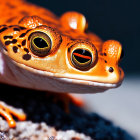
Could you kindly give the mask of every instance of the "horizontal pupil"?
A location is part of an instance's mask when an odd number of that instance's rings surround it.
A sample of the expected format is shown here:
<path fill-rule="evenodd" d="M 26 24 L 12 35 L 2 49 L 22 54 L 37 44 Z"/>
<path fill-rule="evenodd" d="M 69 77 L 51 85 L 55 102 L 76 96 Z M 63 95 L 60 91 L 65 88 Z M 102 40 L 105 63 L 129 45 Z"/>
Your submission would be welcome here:
<path fill-rule="evenodd" d="M 79 62 L 81 63 L 85 63 L 92 59 L 92 56 L 90 52 L 84 49 L 77 49 L 75 50 L 74 50 L 73 54 L 75 59 Z"/>
<path fill-rule="evenodd" d="M 81 63 L 85 63 L 89 61 L 89 59 L 87 59 L 74 55 L 76 56 L 74 56 L 77 61 Z"/>
<path fill-rule="evenodd" d="M 91 57 L 91 53 L 88 51 L 84 49 L 78 49 L 74 50 L 74 53 L 77 53 L 82 55 L 89 56 Z"/>
<path fill-rule="evenodd" d="M 34 44 L 39 48 L 44 48 L 48 47 L 48 45 L 45 40 L 39 37 L 34 39 Z"/>
<path fill-rule="evenodd" d="M 77 53 L 73 53 L 75 56 L 80 57 L 86 59 L 91 59 L 91 57 L 89 56 L 82 55 Z"/>

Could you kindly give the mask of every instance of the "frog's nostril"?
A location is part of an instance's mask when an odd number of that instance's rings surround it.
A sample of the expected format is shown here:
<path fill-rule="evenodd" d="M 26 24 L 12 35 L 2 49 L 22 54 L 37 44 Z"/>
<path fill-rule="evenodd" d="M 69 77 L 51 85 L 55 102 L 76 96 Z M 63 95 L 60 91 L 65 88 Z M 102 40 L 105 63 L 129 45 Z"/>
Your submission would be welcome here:
<path fill-rule="evenodd" d="M 112 73 L 114 70 L 111 66 L 109 69 L 109 73 L 110 71 Z"/>

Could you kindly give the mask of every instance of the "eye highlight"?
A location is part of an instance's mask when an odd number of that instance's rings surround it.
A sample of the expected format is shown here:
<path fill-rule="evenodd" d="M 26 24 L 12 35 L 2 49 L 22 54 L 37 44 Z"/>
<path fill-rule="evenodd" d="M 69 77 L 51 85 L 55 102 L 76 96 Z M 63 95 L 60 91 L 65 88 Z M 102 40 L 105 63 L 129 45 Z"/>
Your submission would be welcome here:
<path fill-rule="evenodd" d="M 32 33 L 30 40 L 30 49 L 32 52 L 34 54 L 40 57 L 44 57 L 48 55 L 51 49 L 52 45 L 50 37 L 46 34 L 41 32 L 36 32 Z"/>

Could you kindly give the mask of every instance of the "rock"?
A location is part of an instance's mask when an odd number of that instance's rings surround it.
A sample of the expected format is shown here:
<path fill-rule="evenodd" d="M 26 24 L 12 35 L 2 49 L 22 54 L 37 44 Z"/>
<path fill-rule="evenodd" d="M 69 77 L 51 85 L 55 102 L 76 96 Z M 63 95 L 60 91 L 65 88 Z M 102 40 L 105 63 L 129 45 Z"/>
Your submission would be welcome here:
<path fill-rule="evenodd" d="M 111 122 L 107 120 L 95 113 L 87 113 L 86 111 L 72 103 L 69 104 L 69 113 L 66 112 L 63 107 L 63 102 L 53 102 L 54 96 L 46 97 L 46 92 L 37 91 L 12 87 L 5 88 L 3 85 L 0 90 L 6 92 L 0 93 L 0 100 L 3 101 L 9 105 L 23 110 L 27 115 L 27 121 L 23 122 L 17 122 L 17 127 L 14 129 L 9 129 L 6 122 L 1 119 L 0 122 L 1 137 L 15 138 L 12 140 L 37 140 L 35 139 L 44 140 L 50 140 L 56 140 L 54 139 L 61 140 L 92 140 L 90 139 L 99 140 L 134 140 L 134 138 L 122 129 L 116 126 Z M 16 91 L 12 93 L 6 91 L 8 88 L 10 92 L 11 91 Z"/>
<path fill-rule="evenodd" d="M 14 128 L 9 128 L 6 121 L 1 118 L 0 119 L 0 140 L 93 140 L 90 137 L 86 136 L 83 134 L 78 133 L 73 130 L 62 131 L 58 131 L 53 127 L 48 126 L 47 124 L 42 122 L 43 123 L 32 123 L 31 121 L 17 122 L 17 126 Z"/>

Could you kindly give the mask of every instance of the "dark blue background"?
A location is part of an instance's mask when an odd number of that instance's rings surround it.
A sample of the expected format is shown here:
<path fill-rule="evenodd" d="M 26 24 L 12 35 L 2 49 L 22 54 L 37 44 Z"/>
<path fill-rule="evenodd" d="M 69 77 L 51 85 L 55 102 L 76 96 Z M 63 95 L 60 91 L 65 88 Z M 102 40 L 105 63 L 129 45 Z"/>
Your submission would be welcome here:
<path fill-rule="evenodd" d="M 120 41 L 122 44 L 125 52 L 125 56 L 122 62 L 121 61 L 121 65 L 126 73 L 131 74 L 140 74 L 140 21 L 140 1 L 132 0 L 27 0 L 31 2 L 49 9 L 57 15 L 59 16 L 60 15 L 67 11 L 71 11 L 72 10 L 80 12 L 85 15 L 89 23 L 89 30 L 93 31 L 94 32 L 98 35 L 104 40 L 110 39 L 114 39 Z"/>

